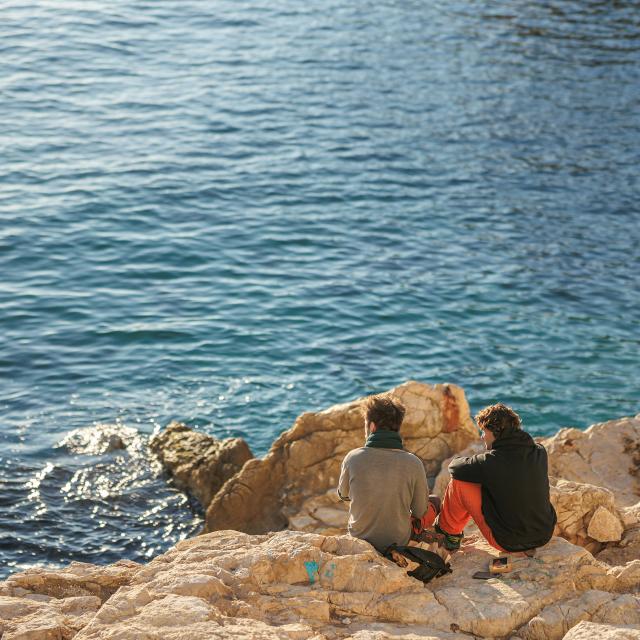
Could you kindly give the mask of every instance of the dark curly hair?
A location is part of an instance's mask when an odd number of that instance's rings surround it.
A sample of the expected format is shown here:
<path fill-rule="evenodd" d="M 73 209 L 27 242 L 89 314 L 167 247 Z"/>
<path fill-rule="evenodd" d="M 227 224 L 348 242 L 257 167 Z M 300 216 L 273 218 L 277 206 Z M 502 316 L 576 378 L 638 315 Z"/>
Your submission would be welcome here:
<path fill-rule="evenodd" d="M 509 407 L 502 403 L 498 403 L 485 408 L 476 414 L 475 419 L 479 428 L 485 430 L 491 431 L 497 440 L 505 431 L 512 431 L 521 428 L 521 420 L 519 415 Z"/>
<path fill-rule="evenodd" d="M 405 414 L 405 406 L 396 398 L 388 393 L 384 393 L 371 396 L 365 399 L 362 404 L 362 409 L 367 425 L 373 421 L 379 430 L 399 431 L 401 425 Z"/>

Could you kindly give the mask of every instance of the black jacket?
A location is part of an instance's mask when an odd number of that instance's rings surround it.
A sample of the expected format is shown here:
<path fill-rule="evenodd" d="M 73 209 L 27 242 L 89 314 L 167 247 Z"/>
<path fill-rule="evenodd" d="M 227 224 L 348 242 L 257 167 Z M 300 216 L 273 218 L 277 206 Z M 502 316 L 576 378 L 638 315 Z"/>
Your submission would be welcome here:
<path fill-rule="evenodd" d="M 550 540 L 557 520 L 555 511 L 550 502 L 547 454 L 543 446 L 535 443 L 528 433 L 518 429 L 503 435 L 493 443 L 491 450 L 474 456 L 454 458 L 448 467 L 453 479 L 482 484 L 482 513 L 497 542 L 507 551 L 520 551 L 542 546 Z"/>

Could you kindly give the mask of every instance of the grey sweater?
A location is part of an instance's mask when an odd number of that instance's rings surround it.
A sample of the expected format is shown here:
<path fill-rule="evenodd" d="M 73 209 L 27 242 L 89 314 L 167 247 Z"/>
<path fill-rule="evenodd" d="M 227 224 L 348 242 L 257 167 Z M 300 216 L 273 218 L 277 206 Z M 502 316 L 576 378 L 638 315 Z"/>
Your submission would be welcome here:
<path fill-rule="evenodd" d="M 341 499 L 350 501 L 348 529 L 352 536 L 366 540 L 383 553 L 390 544 L 406 545 L 410 539 L 411 531 L 410 515 L 421 518 L 428 509 L 428 486 L 424 467 L 418 457 L 404 450 L 362 447 L 349 452 L 343 461 L 338 489 Z"/>

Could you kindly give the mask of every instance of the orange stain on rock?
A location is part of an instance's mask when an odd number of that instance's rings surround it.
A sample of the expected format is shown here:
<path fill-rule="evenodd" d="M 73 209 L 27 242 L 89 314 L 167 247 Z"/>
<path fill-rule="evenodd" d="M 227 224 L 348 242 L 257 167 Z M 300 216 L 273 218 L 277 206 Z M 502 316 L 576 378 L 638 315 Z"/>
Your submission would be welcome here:
<path fill-rule="evenodd" d="M 443 432 L 448 433 L 456 431 L 460 426 L 460 410 L 453 392 L 445 384 L 443 394 L 443 402 L 442 406 L 443 418 Z"/>

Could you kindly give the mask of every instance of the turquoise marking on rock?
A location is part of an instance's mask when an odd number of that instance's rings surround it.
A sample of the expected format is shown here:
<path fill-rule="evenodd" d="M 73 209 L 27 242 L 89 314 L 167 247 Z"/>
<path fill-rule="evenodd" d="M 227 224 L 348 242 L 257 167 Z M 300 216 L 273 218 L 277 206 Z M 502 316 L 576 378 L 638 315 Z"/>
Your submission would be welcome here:
<path fill-rule="evenodd" d="M 304 564 L 309 577 L 310 583 L 313 584 L 315 583 L 316 575 L 319 575 L 319 566 L 317 562 L 313 561 L 305 561 Z"/>
<path fill-rule="evenodd" d="M 327 570 L 325 571 L 324 576 L 329 578 L 333 578 L 335 569 L 336 567 L 335 563 L 331 563 L 331 564 Z"/>

